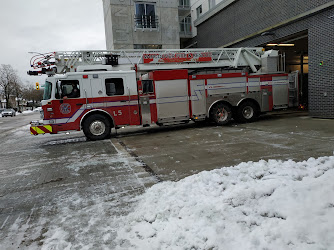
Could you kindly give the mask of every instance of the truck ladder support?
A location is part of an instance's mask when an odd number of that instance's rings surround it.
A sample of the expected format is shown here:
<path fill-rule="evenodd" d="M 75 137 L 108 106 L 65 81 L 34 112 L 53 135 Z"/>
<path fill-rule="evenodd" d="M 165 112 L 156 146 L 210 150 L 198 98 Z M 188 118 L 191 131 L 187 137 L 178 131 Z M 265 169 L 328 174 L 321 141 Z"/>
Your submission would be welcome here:
<path fill-rule="evenodd" d="M 115 70 L 124 69 L 132 69 L 136 66 L 137 70 L 141 71 L 167 69 L 188 69 L 217 67 L 228 68 L 250 67 L 254 73 L 258 71 L 255 66 L 261 66 L 261 57 L 264 53 L 263 49 L 258 47 L 252 48 L 228 48 L 206 49 L 178 49 L 144 50 L 114 50 L 68 51 L 55 52 L 53 56 L 54 63 L 58 73 L 75 72 L 78 66 L 97 65 L 101 65 L 108 64 L 106 58 L 117 57 L 117 63 L 112 64 Z M 32 66 L 36 69 L 43 68 L 46 64 L 40 62 L 47 59 L 41 56 L 41 61 L 36 61 Z"/>

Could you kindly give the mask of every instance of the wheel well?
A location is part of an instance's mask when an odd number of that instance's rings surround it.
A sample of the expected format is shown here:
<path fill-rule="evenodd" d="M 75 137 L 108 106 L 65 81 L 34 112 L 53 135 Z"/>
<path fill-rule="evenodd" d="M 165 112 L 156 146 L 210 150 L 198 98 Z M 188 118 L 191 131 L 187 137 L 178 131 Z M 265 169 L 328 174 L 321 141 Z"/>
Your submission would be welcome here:
<path fill-rule="evenodd" d="M 259 103 L 255 100 L 253 99 L 247 98 L 249 99 L 244 99 L 237 104 L 237 108 L 238 107 L 244 103 L 246 102 L 250 102 L 252 103 L 257 107 L 258 111 L 261 111 Z"/>
<path fill-rule="evenodd" d="M 212 108 L 218 104 L 222 103 L 223 104 L 227 105 L 228 106 L 232 109 L 233 107 L 230 103 L 222 100 L 218 100 L 220 101 L 217 101 L 211 104 L 211 105 L 208 110 L 208 115 L 210 118 L 210 115 Z"/>
<path fill-rule="evenodd" d="M 101 110 L 94 110 L 92 111 L 91 111 L 85 114 L 83 118 L 82 117 L 80 124 L 82 130 L 83 126 L 83 125 L 87 118 L 93 115 L 100 114 L 98 115 L 102 115 L 105 116 L 109 121 L 112 129 L 114 126 L 114 122 L 113 118 L 110 114 L 105 111 Z"/>

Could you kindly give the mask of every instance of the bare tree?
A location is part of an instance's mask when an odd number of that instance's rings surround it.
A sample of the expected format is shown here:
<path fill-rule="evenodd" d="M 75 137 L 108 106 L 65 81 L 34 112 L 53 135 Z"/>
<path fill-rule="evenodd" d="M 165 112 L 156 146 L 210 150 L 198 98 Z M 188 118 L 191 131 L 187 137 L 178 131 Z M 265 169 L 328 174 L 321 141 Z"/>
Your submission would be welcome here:
<path fill-rule="evenodd" d="M 6 108 L 10 108 L 10 97 L 11 95 L 15 95 L 15 86 L 19 87 L 20 80 L 16 72 L 12 67 L 11 65 L 6 64 L 2 64 L 0 67 L 0 87 L 5 97 L 6 101 Z"/>
<path fill-rule="evenodd" d="M 23 94 L 24 89 L 22 83 L 19 81 L 18 81 L 14 83 L 13 88 L 13 93 L 16 98 L 17 105 L 18 109 L 18 111 L 21 111 L 20 102 L 22 100 Z"/>
<path fill-rule="evenodd" d="M 37 103 L 41 101 L 43 97 L 43 91 L 39 90 L 36 90 L 34 86 L 31 83 L 24 88 L 22 96 L 25 100 L 30 101 L 32 101 L 32 105 L 35 106 L 36 104 Z"/>

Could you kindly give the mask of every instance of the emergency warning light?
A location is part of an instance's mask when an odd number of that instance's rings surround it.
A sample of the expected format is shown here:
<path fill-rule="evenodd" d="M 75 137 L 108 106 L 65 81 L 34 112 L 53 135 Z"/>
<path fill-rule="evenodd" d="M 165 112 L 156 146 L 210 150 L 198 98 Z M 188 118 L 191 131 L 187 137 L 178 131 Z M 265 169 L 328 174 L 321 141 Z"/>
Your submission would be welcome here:
<path fill-rule="evenodd" d="M 39 90 L 40 87 L 38 82 L 36 82 L 36 90 Z"/>

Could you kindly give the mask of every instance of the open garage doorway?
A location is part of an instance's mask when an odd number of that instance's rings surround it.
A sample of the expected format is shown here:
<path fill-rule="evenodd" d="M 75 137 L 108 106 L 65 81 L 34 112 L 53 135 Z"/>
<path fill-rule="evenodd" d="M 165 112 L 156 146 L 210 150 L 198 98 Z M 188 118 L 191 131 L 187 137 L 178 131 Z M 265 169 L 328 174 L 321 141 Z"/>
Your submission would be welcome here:
<path fill-rule="evenodd" d="M 267 50 L 274 49 L 279 50 L 280 54 L 285 55 L 285 59 L 286 71 L 290 73 L 295 71 L 299 71 L 298 88 L 298 101 L 303 107 L 307 107 L 308 103 L 308 74 L 309 70 L 308 61 L 308 31 L 304 31 L 282 38 L 278 39 L 266 44 L 261 45 Z"/>

